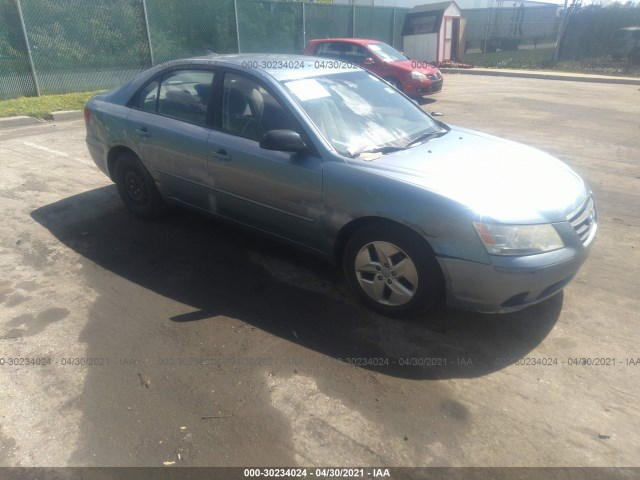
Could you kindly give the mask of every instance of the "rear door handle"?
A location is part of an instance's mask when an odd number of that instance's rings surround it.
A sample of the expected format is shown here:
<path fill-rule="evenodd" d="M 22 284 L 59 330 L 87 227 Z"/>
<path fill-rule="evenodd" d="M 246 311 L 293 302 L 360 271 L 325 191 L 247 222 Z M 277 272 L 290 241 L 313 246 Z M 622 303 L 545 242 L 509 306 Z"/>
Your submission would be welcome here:
<path fill-rule="evenodd" d="M 146 127 L 140 127 L 136 129 L 136 132 L 139 136 L 144 137 L 148 137 L 151 135 L 148 131 Z"/>
<path fill-rule="evenodd" d="M 226 150 L 222 148 L 209 152 L 211 157 L 221 161 L 228 161 L 232 158 L 228 155 Z"/>

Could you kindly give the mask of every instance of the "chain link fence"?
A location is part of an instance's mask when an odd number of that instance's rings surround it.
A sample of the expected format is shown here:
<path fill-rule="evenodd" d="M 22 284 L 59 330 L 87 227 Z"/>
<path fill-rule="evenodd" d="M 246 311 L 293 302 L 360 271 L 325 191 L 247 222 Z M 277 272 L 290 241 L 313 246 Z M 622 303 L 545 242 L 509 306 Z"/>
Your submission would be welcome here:
<path fill-rule="evenodd" d="M 306 39 L 323 38 L 327 37 L 330 38 L 351 37 L 353 32 L 354 12 L 353 7 L 346 5 L 333 5 L 325 4 L 307 3 L 305 6 L 305 25 Z"/>
<path fill-rule="evenodd" d="M 0 98 L 11 98 L 20 96 L 33 95 L 36 90 L 28 56 L 28 51 L 21 26 L 20 15 L 14 0 L 0 0 L 0 38 Z"/>
<path fill-rule="evenodd" d="M 263 0 L 79 0 L 0 0 L 0 99 L 111 88 L 121 84 L 139 72 L 157 63 L 206 53 L 261 52 L 301 53 L 309 39 L 331 37 L 360 37 L 380 40 L 402 49 L 402 29 L 408 9 L 370 6 Z M 599 62 L 629 65 L 627 60 L 612 60 L 609 52 L 613 37 L 621 27 L 640 25 L 640 6 L 584 7 L 575 2 L 565 15 L 563 32 L 558 36 L 563 14 L 556 6 L 527 7 L 517 4 L 489 9 L 471 9 L 462 11 L 466 24 L 463 62 L 478 66 L 512 68 L 546 68 L 554 66 L 554 55 L 558 52 L 560 62 L 580 62 L 575 68 L 590 67 Z M 563 38 L 559 48 L 555 49 L 557 37 Z"/>
<path fill-rule="evenodd" d="M 368 7 L 295 2 L 251 1 L 237 1 L 239 52 L 253 52 L 302 53 L 309 39 L 333 37 L 358 37 L 375 39 L 400 46 L 402 25 L 396 19 L 403 19 L 407 9 L 402 9 L 383 7 Z"/>
<path fill-rule="evenodd" d="M 42 93 L 61 93 L 114 85 L 121 83 L 149 64 L 149 49 L 141 0 L 116 1 L 56 0 L 22 0 L 21 4 L 28 41 L 38 84 Z"/>
<path fill-rule="evenodd" d="M 614 37 L 621 28 L 627 27 L 640 26 L 640 3 L 636 6 L 619 6 L 607 8 L 588 7 L 570 12 L 567 19 L 565 30 L 559 49 L 559 60 L 564 61 L 603 62 L 619 60 L 614 57 L 622 57 L 631 52 L 634 38 L 630 38 L 629 47 L 629 52 L 625 51 L 623 44 L 620 52 L 615 52 Z M 635 35 L 637 40 L 636 45 L 640 51 L 640 32 Z"/>
<path fill-rule="evenodd" d="M 308 40 L 320 37 L 363 37 L 377 39 L 400 47 L 402 22 L 407 9 L 334 5 L 314 3 L 255 0 L 78 0 L 0 0 L 0 99 L 111 88 L 121 84 L 146 68 L 171 59 L 202 55 L 209 51 L 218 53 L 255 52 L 302 53 Z"/>
<path fill-rule="evenodd" d="M 552 65 L 560 19 L 557 5 L 526 7 L 522 4 L 518 5 L 514 3 L 513 6 L 481 9 L 469 9 L 462 12 L 466 21 L 464 62 L 478 66 L 504 68 L 545 68 Z"/>
<path fill-rule="evenodd" d="M 301 53 L 304 48 L 305 41 L 304 36 L 304 4 L 297 2 L 246 1 L 236 1 L 238 23 L 239 51 L 243 53 L 251 52 L 280 53 Z"/>
<path fill-rule="evenodd" d="M 147 22 L 149 32 L 148 47 L 152 53 L 154 64 L 164 62 L 172 59 L 190 57 L 204 54 L 208 51 L 219 53 L 233 53 L 238 52 L 238 39 L 234 8 L 234 0 L 183 0 L 179 1 L 171 0 L 146 0 Z M 116 2 L 122 0 L 110 0 Z"/>

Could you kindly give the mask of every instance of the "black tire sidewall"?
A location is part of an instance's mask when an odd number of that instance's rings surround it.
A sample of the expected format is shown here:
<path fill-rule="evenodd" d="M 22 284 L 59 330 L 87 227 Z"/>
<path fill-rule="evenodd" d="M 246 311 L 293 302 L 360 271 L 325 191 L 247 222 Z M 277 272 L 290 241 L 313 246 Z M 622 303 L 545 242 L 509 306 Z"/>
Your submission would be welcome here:
<path fill-rule="evenodd" d="M 350 238 L 345 247 L 343 257 L 343 267 L 345 276 L 350 286 L 365 305 L 374 310 L 387 316 L 396 317 L 409 317 L 433 307 L 441 300 L 443 288 L 442 273 L 430 245 L 416 233 L 402 226 L 372 225 L 360 229 Z M 404 305 L 398 306 L 391 306 L 382 304 L 370 298 L 362 288 L 356 276 L 354 265 L 355 259 L 362 246 L 375 241 L 382 241 L 394 244 L 405 252 L 412 260 L 418 273 L 418 288 L 412 299 Z"/>
<path fill-rule="evenodd" d="M 115 170 L 115 182 L 117 186 L 119 195 L 126 206 L 133 214 L 141 218 L 155 218 L 161 215 L 164 211 L 164 204 L 153 179 L 136 155 L 130 152 L 125 152 L 120 155 L 116 161 Z M 135 170 L 144 180 L 144 186 L 146 190 L 147 197 L 145 203 L 140 203 L 130 198 L 125 183 L 125 173 L 131 169 Z"/>

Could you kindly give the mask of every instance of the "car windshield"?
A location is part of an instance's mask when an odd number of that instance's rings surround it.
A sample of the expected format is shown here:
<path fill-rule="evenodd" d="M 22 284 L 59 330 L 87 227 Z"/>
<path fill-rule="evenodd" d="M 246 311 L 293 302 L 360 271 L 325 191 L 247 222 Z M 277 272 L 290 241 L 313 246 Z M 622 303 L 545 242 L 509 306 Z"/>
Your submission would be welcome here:
<path fill-rule="evenodd" d="M 390 62 L 407 60 L 408 59 L 405 55 L 386 43 L 378 43 L 374 44 L 368 44 L 367 47 L 374 52 L 384 61 Z"/>
<path fill-rule="evenodd" d="M 285 82 L 286 86 L 316 126 L 339 153 L 346 156 L 355 157 L 365 152 L 383 152 L 406 148 L 429 139 L 430 134 L 439 135 L 448 131 L 390 85 L 365 71 L 331 74 L 310 78 Z"/>

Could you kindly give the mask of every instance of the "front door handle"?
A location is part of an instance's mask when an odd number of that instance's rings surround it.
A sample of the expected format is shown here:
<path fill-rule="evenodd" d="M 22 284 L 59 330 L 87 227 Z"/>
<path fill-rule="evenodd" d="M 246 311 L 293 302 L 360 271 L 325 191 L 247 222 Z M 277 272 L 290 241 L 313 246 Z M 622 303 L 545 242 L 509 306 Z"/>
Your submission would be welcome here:
<path fill-rule="evenodd" d="M 148 137 L 151 135 L 148 131 L 146 127 L 140 127 L 136 129 L 136 132 L 139 136 L 144 137 Z"/>
<path fill-rule="evenodd" d="M 228 155 L 226 150 L 222 148 L 210 152 L 210 156 L 218 160 L 224 161 L 228 161 L 232 158 Z"/>

